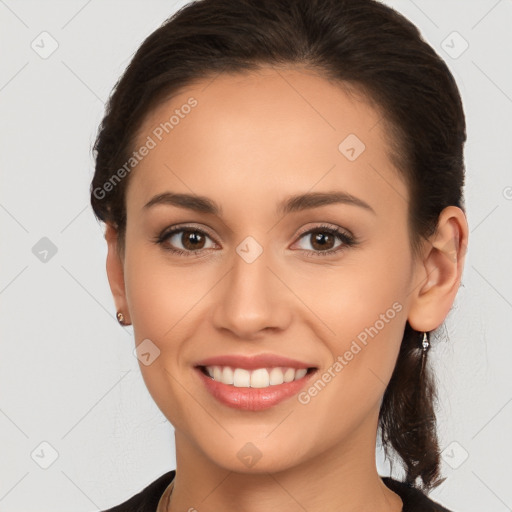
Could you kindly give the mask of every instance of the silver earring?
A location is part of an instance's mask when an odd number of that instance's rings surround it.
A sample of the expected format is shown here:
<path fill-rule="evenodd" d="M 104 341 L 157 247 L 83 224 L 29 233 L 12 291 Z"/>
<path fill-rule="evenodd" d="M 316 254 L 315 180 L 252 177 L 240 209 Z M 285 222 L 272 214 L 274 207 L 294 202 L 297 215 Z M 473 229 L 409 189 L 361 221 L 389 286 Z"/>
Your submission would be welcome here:
<path fill-rule="evenodd" d="M 430 342 L 429 342 L 427 333 L 425 331 L 424 333 L 422 343 L 423 352 L 426 353 L 428 350 L 430 346 Z"/>

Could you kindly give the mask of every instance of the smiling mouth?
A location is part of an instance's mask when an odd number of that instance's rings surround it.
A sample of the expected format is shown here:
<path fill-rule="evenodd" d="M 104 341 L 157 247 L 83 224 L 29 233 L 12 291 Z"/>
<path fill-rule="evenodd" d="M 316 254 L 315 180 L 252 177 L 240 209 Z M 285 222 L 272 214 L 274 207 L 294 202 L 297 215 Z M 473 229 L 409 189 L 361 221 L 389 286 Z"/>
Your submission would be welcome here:
<path fill-rule="evenodd" d="M 217 382 L 236 387 L 249 388 L 265 388 L 299 380 L 316 371 L 315 367 L 297 369 L 289 367 L 277 367 L 261 368 L 250 370 L 228 366 L 198 366 L 197 368 L 205 375 L 209 378 Z"/>

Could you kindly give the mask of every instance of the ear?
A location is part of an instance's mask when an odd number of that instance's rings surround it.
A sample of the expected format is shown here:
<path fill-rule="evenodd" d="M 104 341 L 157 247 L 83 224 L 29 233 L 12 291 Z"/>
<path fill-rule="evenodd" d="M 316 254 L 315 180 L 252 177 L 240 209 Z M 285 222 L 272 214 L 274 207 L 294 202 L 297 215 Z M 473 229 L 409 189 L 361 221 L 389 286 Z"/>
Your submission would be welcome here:
<path fill-rule="evenodd" d="M 124 260 L 119 251 L 119 242 L 117 229 L 108 222 L 106 225 L 105 237 L 108 247 L 108 251 L 106 263 L 107 276 L 116 307 L 116 311 L 120 311 L 124 316 L 126 325 L 131 323 L 126 297 L 124 277 Z"/>
<path fill-rule="evenodd" d="M 409 323 L 414 330 L 421 332 L 429 332 L 440 326 L 448 314 L 452 306 L 461 281 L 468 241 L 468 226 L 465 214 L 459 207 L 449 206 L 442 211 L 438 220 L 437 231 L 425 244 L 424 257 L 416 263 L 411 295 L 412 295 L 408 318 Z"/>

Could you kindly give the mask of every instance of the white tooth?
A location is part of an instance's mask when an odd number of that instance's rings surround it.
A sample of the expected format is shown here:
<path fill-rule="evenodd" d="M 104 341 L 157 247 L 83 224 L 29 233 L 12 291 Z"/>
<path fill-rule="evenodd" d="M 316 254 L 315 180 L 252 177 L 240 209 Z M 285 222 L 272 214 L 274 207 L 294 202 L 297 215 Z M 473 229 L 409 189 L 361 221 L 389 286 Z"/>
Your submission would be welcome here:
<path fill-rule="evenodd" d="M 264 388 L 273 385 L 277 385 L 289 382 L 303 378 L 307 373 L 307 369 L 299 369 L 279 367 L 254 369 L 252 371 L 240 368 L 234 368 L 227 366 L 210 366 L 206 368 L 207 373 L 216 381 L 229 385 L 233 385 L 237 387 L 243 387 Z"/>
<path fill-rule="evenodd" d="M 214 380 L 219 381 L 221 381 L 222 377 L 222 367 L 218 366 L 214 366 L 213 368 L 214 374 Z"/>
<path fill-rule="evenodd" d="M 287 368 L 285 372 L 284 373 L 284 382 L 287 383 L 293 381 L 295 377 L 295 369 L 293 368 Z"/>
<path fill-rule="evenodd" d="M 228 366 L 223 368 L 222 377 L 222 383 L 232 385 L 234 381 L 233 380 L 233 371 L 231 367 Z"/>
<path fill-rule="evenodd" d="M 278 385 L 283 383 L 284 382 L 284 378 L 282 369 L 278 367 L 275 367 L 271 369 L 269 377 L 269 381 L 270 385 Z"/>
<path fill-rule="evenodd" d="M 269 375 L 267 369 L 263 368 L 261 369 L 257 369 L 252 371 L 250 380 L 250 384 L 252 388 L 261 388 L 269 386 Z"/>
<path fill-rule="evenodd" d="M 233 385 L 236 387 L 250 387 L 250 372 L 247 370 L 239 368 L 236 368 L 234 372 L 233 379 Z"/>
<path fill-rule="evenodd" d="M 295 375 L 295 380 L 297 380 L 305 376 L 307 372 L 307 369 L 297 369 Z"/>

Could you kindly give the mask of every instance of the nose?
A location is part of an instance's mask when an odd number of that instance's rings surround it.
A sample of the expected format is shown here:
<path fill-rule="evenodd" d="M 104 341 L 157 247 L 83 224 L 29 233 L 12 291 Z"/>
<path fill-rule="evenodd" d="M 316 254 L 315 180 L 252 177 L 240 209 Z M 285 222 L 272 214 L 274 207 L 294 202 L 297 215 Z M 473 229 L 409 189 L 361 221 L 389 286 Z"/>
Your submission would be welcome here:
<path fill-rule="evenodd" d="M 250 262 L 237 254 L 233 257 L 233 266 L 227 274 L 218 290 L 219 295 L 215 305 L 213 320 L 216 329 L 229 331 L 236 337 L 241 339 L 250 340 L 266 337 L 269 330 L 280 331 L 287 328 L 291 320 L 293 295 L 286 286 L 284 276 L 280 276 L 278 266 L 272 264 L 265 250 L 254 261 Z"/>

